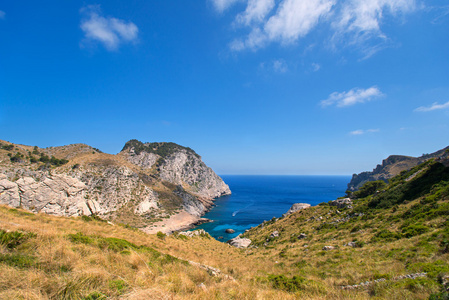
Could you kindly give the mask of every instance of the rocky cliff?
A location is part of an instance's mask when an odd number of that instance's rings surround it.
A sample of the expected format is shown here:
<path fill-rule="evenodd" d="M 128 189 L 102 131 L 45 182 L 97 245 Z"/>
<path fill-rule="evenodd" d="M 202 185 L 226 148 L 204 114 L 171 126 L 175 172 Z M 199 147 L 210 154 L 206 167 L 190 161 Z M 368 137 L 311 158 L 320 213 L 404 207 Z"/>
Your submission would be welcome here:
<path fill-rule="evenodd" d="M 396 155 L 391 155 L 386 159 L 372 171 L 363 172 L 358 174 L 353 174 L 352 178 L 348 186 L 348 191 L 353 191 L 357 190 L 364 184 L 369 181 L 381 180 L 386 182 L 393 177 L 404 171 L 409 170 L 414 167 L 421 163 L 434 158 L 440 159 L 444 158 L 448 156 L 449 146 L 433 153 L 428 154 L 424 154 L 419 157 L 415 157 Z"/>
<path fill-rule="evenodd" d="M 95 214 L 114 221 L 138 227 L 148 227 L 155 222 L 160 221 L 180 212 L 186 212 L 197 218 L 206 212 L 213 203 L 213 199 L 230 193 L 229 187 L 209 168 L 193 150 L 173 143 L 143 143 L 131 139 L 118 155 L 106 154 L 85 144 L 77 144 L 59 147 L 42 148 L 12 144 L 0 140 L 0 203 L 24 208 L 33 212 L 42 212 L 55 215 L 74 216 Z"/>

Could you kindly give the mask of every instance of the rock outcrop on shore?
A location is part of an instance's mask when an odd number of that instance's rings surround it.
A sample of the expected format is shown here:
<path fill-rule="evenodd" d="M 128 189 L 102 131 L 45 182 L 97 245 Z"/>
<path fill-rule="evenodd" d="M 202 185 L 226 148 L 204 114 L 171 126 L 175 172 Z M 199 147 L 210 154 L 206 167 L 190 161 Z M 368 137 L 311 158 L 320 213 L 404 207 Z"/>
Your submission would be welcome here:
<path fill-rule="evenodd" d="M 192 215 L 195 222 L 213 205 L 213 199 L 231 193 L 229 188 L 218 175 L 205 165 L 200 156 L 190 149 L 173 143 L 143 143 L 131 139 L 119 154 L 113 155 L 103 153 L 99 150 L 83 144 L 77 144 L 59 147 L 41 148 L 14 144 L 0 141 L 0 203 L 16 207 L 21 207 L 33 212 L 42 212 L 60 216 L 96 215 L 137 227 L 149 226 L 154 222 L 182 212 Z"/>

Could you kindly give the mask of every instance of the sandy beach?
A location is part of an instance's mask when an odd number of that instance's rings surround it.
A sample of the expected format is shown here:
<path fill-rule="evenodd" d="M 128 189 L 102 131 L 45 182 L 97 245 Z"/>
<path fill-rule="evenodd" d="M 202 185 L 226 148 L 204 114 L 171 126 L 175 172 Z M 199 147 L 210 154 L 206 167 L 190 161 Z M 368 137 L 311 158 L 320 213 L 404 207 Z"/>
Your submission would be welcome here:
<path fill-rule="evenodd" d="M 196 224 L 206 219 L 201 218 L 190 214 L 184 211 L 172 216 L 170 218 L 162 220 L 163 221 L 156 222 L 152 225 L 142 229 L 145 232 L 151 234 L 155 234 L 159 231 L 166 233 L 170 233 L 174 231 L 185 230 L 192 228 Z"/>

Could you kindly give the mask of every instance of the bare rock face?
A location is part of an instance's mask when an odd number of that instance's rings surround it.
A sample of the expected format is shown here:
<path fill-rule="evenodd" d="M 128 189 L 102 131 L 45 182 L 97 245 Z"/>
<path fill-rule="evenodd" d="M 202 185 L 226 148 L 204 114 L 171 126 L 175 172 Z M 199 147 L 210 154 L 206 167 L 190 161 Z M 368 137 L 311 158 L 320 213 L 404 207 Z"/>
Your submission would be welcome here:
<path fill-rule="evenodd" d="M 157 154 L 144 152 L 137 154 L 133 151 L 131 151 L 131 155 L 127 156 L 127 159 L 132 163 L 140 166 L 144 168 L 151 169 L 153 166 L 157 161 L 159 157 Z"/>
<path fill-rule="evenodd" d="M 6 179 L 2 179 L 1 181 L 0 179 L 0 203 L 5 204 L 7 204 L 13 207 L 19 207 L 20 205 L 20 197 L 18 188 L 17 184 L 11 182 Z"/>
<path fill-rule="evenodd" d="M 246 248 L 251 244 L 251 240 L 247 238 L 241 238 L 240 234 L 239 236 L 236 237 L 228 241 L 228 243 L 232 246 L 239 248 Z"/>
<path fill-rule="evenodd" d="M 231 193 L 229 188 L 218 175 L 217 175 L 208 167 L 204 163 L 200 158 L 185 150 L 182 150 L 167 157 L 160 168 L 160 178 L 175 184 L 187 184 L 192 192 L 202 197 L 210 199 L 216 198 Z"/>
<path fill-rule="evenodd" d="M 284 217 L 297 211 L 310 207 L 312 205 L 305 203 L 294 203 L 289 210 L 283 215 Z"/>
<path fill-rule="evenodd" d="M 40 212 L 57 215 L 69 216 L 85 214 L 86 210 L 86 206 L 84 197 L 86 189 L 85 184 L 75 178 L 65 175 L 55 175 L 46 177 L 43 181 L 37 181 L 32 177 L 24 177 L 19 179 L 15 182 L 9 181 L 5 179 L 0 182 L 0 188 L 4 187 L 4 192 L 0 194 L 0 203 L 9 205 L 15 207 L 22 207 L 31 211 Z"/>

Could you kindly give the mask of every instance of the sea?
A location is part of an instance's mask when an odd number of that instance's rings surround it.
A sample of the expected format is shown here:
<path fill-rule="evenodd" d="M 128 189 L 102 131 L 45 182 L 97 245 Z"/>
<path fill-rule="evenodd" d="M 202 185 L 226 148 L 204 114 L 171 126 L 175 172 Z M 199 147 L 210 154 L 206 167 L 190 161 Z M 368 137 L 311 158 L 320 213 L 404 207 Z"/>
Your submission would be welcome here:
<path fill-rule="evenodd" d="M 231 190 L 231 195 L 221 197 L 215 200 L 215 206 L 203 216 L 213 222 L 202 224 L 193 229 L 203 229 L 216 239 L 224 242 L 265 221 L 280 217 L 295 203 L 307 203 L 313 206 L 344 196 L 351 176 L 287 176 L 247 175 L 221 175 L 222 179 L 228 184 Z M 232 229 L 236 232 L 232 234 L 226 233 L 225 229 Z"/>

